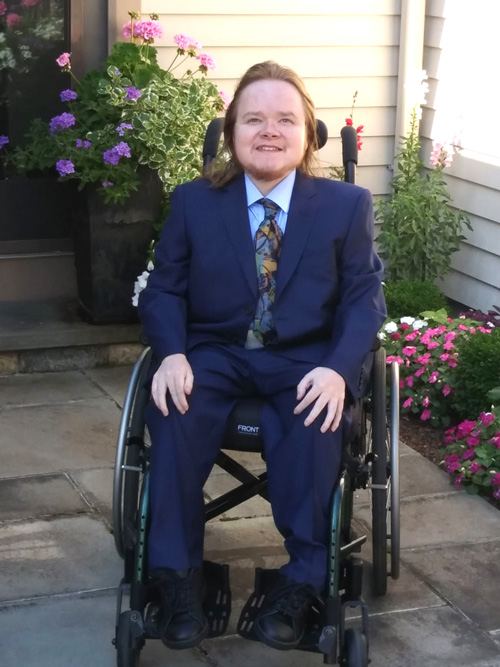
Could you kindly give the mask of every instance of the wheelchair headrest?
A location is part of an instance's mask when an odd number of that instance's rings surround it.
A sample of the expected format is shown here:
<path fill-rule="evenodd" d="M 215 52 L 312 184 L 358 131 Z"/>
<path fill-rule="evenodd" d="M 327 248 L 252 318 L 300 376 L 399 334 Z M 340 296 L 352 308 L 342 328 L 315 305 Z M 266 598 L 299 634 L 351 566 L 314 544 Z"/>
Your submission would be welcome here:
<path fill-rule="evenodd" d="M 203 165 L 208 166 L 215 158 L 217 154 L 220 140 L 222 134 L 224 125 L 224 117 L 214 119 L 210 122 L 207 128 L 203 148 Z M 318 119 L 316 121 L 317 129 L 318 149 L 322 148 L 326 143 L 328 139 L 328 130 L 326 124 L 322 121 Z"/>

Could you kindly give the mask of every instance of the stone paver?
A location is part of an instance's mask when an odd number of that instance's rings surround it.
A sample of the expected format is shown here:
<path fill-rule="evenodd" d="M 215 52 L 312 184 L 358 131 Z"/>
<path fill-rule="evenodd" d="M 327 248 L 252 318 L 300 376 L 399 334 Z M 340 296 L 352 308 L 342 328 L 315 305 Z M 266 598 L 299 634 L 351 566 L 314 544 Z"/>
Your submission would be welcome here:
<path fill-rule="evenodd" d="M 91 504 L 111 523 L 112 519 L 112 506 L 113 476 L 114 470 L 111 466 L 106 468 L 70 472 L 70 476 Z"/>
<path fill-rule="evenodd" d="M 437 547 L 432 549 L 417 549 L 403 552 L 404 560 L 418 576 L 429 582 L 439 594 L 461 610 L 484 630 L 500 630 L 500 540 L 498 541 Z"/>
<path fill-rule="evenodd" d="M 123 563 L 116 554 L 110 528 L 113 467 L 120 412 L 131 368 L 121 367 L 18 377 L 0 378 L 0 423 L 2 464 L 0 474 L 0 664 L 4 667 L 103 667 L 116 664 L 116 653 L 110 642 L 115 630 L 115 589 L 123 574 Z M 451 487 L 446 475 L 405 445 L 401 446 L 401 479 L 402 559 L 400 580 L 388 582 L 388 595 L 375 599 L 370 594 L 371 556 L 370 534 L 361 554 L 365 564 L 364 595 L 370 610 L 371 667 L 500 667 L 500 524 L 498 511 L 480 498 L 470 496 Z M 311 667 L 322 664 L 322 655 L 276 651 L 234 635 L 241 608 L 253 588 L 254 567 L 278 568 L 287 559 L 281 537 L 275 528 L 267 502 L 255 498 L 206 525 L 206 558 L 229 564 L 234 608 L 226 637 L 203 642 L 199 649 L 171 652 L 158 641 L 148 641 L 141 655 L 141 667 L 168 665 L 179 667 L 249 667 L 256 663 L 271 667 Z M 369 492 L 356 491 L 355 525 L 357 531 L 370 530 Z M 226 473 L 216 467 L 204 490 L 212 498 L 232 485 Z M 240 454 L 235 457 L 252 470 L 259 473 L 265 467 L 260 455 Z"/>
<path fill-rule="evenodd" d="M 65 593 L 113 587 L 118 586 L 122 573 L 122 563 L 116 553 L 112 536 L 100 520 L 90 516 L 76 516 L 71 518 L 7 523 L 0 526 L 0 602 Z"/>
<path fill-rule="evenodd" d="M 5 444 L 0 471 L 0 477 L 11 477 L 53 472 L 62 470 L 91 468 L 112 464 L 114 459 L 120 411 L 111 400 L 103 397 L 98 399 L 88 399 L 80 402 L 11 409 L 0 411 L 0 433 Z"/>
<path fill-rule="evenodd" d="M 45 404 L 65 402 L 69 400 L 74 401 L 91 398 L 99 398 L 103 396 L 103 392 L 96 386 L 80 371 L 69 371 L 58 373 L 35 373 L 0 377 L 0 406 L 4 408 L 17 405 L 24 406 L 35 404 Z"/>
<path fill-rule="evenodd" d="M 472 498 L 464 492 L 437 496 L 424 496 L 401 501 L 401 547 L 405 549 L 421 546 L 439 545 L 445 543 L 472 543 L 478 540 L 494 538 L 500 539 L 500 522 L 497 510 L 480 498 L 475 497 L 471 503 Z M 357 516 L 369 526 L 370 520 L 370 509 L 367 505 L 357 509 Z"/>
<path fill-rule="evenodd" d="M 4 667 L 105 667 L 116 665 L 116 651 L 111 643 L 115 630 L 116 597 L 109 594 L 82 598 L 44 600 L 29 606 L 0 608 L 0 624 L 2 631 L 0 664 Z M 141 667 L 157 667 L 163 665 L 186 667 L 208 667 L 198 649 L 174 652 L 166 648 L 158 641 L 149 641 L 141 653 Z"/>
<path fill-rule="evenodd" d="M 112 368 L 97 368 L 85 370 L 85 374 L 94 382 L 104 390 L 119 405 L 123 407 L 126 391 L 132 372 L 132 366 L 117 366 Z"/>
<path fill-rule="evenodd" d="M 64 474 L 49 474 L 29 477 L 0 480 L 0 521 L 33 518 L 50 515 L 76 513 L 88 510 L 88 506 L 75 488 Z"/>

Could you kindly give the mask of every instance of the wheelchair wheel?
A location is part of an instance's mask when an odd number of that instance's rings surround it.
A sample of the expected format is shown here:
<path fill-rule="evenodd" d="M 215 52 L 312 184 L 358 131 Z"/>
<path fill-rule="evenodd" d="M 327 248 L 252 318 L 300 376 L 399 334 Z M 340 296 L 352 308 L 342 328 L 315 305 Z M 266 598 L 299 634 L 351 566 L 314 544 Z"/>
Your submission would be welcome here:
<path fill-rule="evenodd" d="M 371 418 L 371 450 L 373 458 L 371 464 L 372 530 L 373 564 L 373 593 L 378 596 L 387 593 L 387 576 L 397 579 L 399 575 L 400 528 L 399 523 L 399 464 L 398 451 L 399 429 L 399 368 L 396 362 L 391 367 L 391 402 L 388 419 L 387 390 L 387 375 L 385 350 L 381 347 L 375 355 L 372 377 Z M 388 540 L 390 549 L 390 567 L 388 567 Z"/>
<path fill-rule="evenodd" d="M 133 549 L 136 529 L 136 519 L 147 446 L 145 439 L 146 429 L 144 419 L 144 412 L 149 399 L 149 394 L 143 387 L 150 363 L 151 351 L 148 347 L 142 353 L 134 367 L 125 400 L 119 430 L 114 473 L 113 492 L 113 530 L 116 549 L 120 557 L 124 558 L 127 550 Z"/>
<path fill-rule="evenodd" d="M 368 649 L 366 637 L 359 629 L 348 628 L 345 632 L 344 636 L 343 657 L 343 663 L 344 667 L 367 667 L 369 663 L 368 660 Z"/>
<path fill-rule="evenodd" d="M 125 611 L 120 614 L 118 625 L 116 638 L 117 660 L 117 667 L 139 667 L 139 660 L 140 654 L 143 644 L 143 638 L 135 636 L 134 627 L 140 617 L 139 613 L 135 611 Z"/>

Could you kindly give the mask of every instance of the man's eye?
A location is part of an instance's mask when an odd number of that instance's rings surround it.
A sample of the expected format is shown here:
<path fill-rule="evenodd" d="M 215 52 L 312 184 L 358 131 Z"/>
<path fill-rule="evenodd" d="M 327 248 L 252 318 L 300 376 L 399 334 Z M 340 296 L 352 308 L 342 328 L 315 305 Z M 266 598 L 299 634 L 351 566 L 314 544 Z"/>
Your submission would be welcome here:
<path fill-rule="evenodd" d="M 283 118 L 282 117 L 281 122 L 286 124 L 290 123 L 291 125 L 292 121 L 290 118 Z"/>
<path fill-rule="evenodd" d="M 255 117 L 253 118 L 249 118 L 248 122 L 252 124 L 258 123 L 259 121 L 259 119 Z"/>

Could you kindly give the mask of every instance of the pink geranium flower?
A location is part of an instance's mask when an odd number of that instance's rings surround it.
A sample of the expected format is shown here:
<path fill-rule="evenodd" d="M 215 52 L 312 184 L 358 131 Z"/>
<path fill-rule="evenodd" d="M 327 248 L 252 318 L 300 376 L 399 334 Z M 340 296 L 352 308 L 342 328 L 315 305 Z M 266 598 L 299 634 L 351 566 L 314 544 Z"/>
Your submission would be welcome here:
<path fill-rule="evenodd" d="M 201 49 L 202 47 L 201 43 L 194 39 L 186 35 L 182 34 L 178 34 L 174 36 L 174 40 L 179 49 L 186 52 L 189 48 L 196 49 Z"/>
<path fill-rule="evenodd" d="M 414 383 L 414 379 L 413 376 L 408 376 L 406 379 L 406 383 L 408 387 L 412 387 Z"/>
<path fill-rule="evenodd" d="M 388 355 L 386 359 L 386 363 L 390 364 L 388 363 L 396 362 L 401 365 L 402 363 L 403 365 L 403 359 L 399 356 L 392 355 Z"/>
<path fill-rule="evenodd" d="M 415 377 L 420 377 L 425 371 L 425 369 L 422 365 L 415 373 Z"/>
<path fill-rule="evenodd" d="M 0 2 L 0 16 L 4 15 L 6 13 L 7 9 L 7 7 L 4 1 L 2 0 Z"/>
<path fill-rule="evenodd" d="M 451 359 L 448 360 L 448 366 L 451 367 L 456 367 L 457 365 L 456 360 L 451 358 Z"/>
<path fill-rule="evenodd" d="M 445 341 L 451 341 L 455 339 L 457 334 L 453 331 L 449 331 L 451 332 L 447 332 L 444 337 L 445 339 Z"/>
<path fill-rule="evenodd" d="M 439 345 L 440 344 L 436 341 L 431 341 L 427 344 L 427 348 L 430 350 L 437 348 Z"/>
<path fill-rule="evenodd" d="M 403 403 L 403 408 L 409 408 L 413 402 L 413 398 L 412 397 L 408 397 Z"/>
<path fill-rule="evenodd" d="M 428 382 L 432 384 L 436 382 L 439 376 L 439 372 L 437 371 L 433 371 L 435 372 L 432 372 Z"/>
<path fill-rule="evenodd" d="M 448 351 L 453 349 L 454 348 L 454 344 L 450 341 L 448 341 L 443 344 L 443 349 L 447 350 Z"/>
<path fill-rule="evenodd" d="M 411 333 L 406 335 L 405 337 L 405 341 L 410 342 L 414 341 L 417 336 L 418 336 L 418 332 L 413 332 Z"/>
<path fill-rule="evenodd" d="M 402 352 L 403 355 L 407 356 L 411 356 L 415 354 L 417 350 L 417 348 L 413 346 L 405 346 L 407 347 L 403 347 Z"/>
<path fill-rule="evenodd" d="M 154 20 L 147 20 L 145 21 L 137 21 L 134 27 L 134 36 L 141 36 L 145 40 L 152 40 L 163 37 L 163 29 L 159 22 Z"/>
<path fill-rule="evenodd" d="M 26 8 L 35 6 L 38 4 L 38 0 L 22 0 L 22 1 L 21 5 Z"/>
<path fill-rule="evenodd" d="M 425 421 L 430 419 L 432 412 L 431 410 L 427 409 L 425 409 L 422 413 L 420 417 L 420 420 Z"/>
<path fill-rule="evenodd" d="M 422 365 L 427 364 L 428 364 L 431 358 L 431 354 L 430 353 L 426 353 L 426 354 L 420 356 L 416 358 L 416 362 L 422 364 Z"/>
<path fill-rule="evenodd" d="M 8 13 L 7 16 L 6 20 L 8 28 L 9 27 L 14 27 L 20 24 L 21 20 L 21 16 L 19 14 L 15 13 Z"/>
<path fill-rule="evenodd" d="M 228 108 L 231 102 L 231 99 L 223 90 L 219 91 L 219 95 L 220 95 L 224 103 L 226 109 Z"/>
<path fill-rule="evenodd" d="M 423 407 L 427 408 L 430 404 L 431 401 L 430 400 L 428 396 L 425 396 L 422 402 Z"/>
<path fill-rule="evenodd" d="M 66 52 L 63 52 L 56 60 L 57 64 L 61 67 L 66 67 L 70 65 L 70 54 Z"/>
<path fill-rule="evenodd" d="M 448 396 L 451 392 L 451 387 L 447 384 L 445 384 L 442 390 L 442 392 L 444 396 Z"/>
<path fill-rule="evenodd" d="M 203 68 L 215 70 L 216 69 L 216 65 L 214 60 L 210 54 L 203 52 L 195 56 L 200 62 L 200 67 Z"/>

